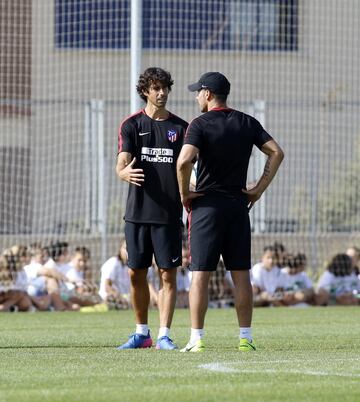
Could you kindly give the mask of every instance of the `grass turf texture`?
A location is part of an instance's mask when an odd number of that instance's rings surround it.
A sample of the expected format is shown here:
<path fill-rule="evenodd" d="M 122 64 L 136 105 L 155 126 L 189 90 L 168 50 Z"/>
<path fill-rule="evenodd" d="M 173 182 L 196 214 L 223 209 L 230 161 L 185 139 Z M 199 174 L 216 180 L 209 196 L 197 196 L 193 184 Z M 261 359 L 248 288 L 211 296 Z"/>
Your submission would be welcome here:
<path fill-rule="evenodd" d="M 237 351 L 238 333 L 234 309 L 209 310 L 206 319 L 206 352 L 201 354 L 181 353 L 177 351 L 158 351 L 154 349 L 117 351 L 114 346 L 125 341 L 134 328 L 132 311 L 84 314 L 70 313 L 0 314 L 0 402 L 21 401 L 87 401 L 143 401 L 290 401 L 360 401 L 360 309 L 356 307 L 331 307 L 301 309 L 281 308 L 255 309 L 253 324 L 255 339 L 258 348 L 257 352 L 243 353 Z M 189 312 L 185 310 L 176 310 L 171 334 L 180 347 L 184 346 L 189 338 Z M 150 314 L 150 323 L 155 338 L 157 334 L 157 313 L 153 310 Z"/>

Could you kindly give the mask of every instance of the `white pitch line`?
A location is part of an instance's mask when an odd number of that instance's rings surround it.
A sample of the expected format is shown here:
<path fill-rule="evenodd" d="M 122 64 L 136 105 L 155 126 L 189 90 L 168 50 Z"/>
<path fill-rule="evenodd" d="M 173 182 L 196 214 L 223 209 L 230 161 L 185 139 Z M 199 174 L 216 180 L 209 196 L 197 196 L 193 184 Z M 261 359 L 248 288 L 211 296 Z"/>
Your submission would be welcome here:
<path fill-rule="evenodd" d="M 237 363 L 231 362 L 213 362 L 215 363 L 203 364 L 199 365 L 198 367 L 205 370 L 217 372 L 228 373 L 282 373 L 299 374 L 315 376 L 336 376 L 341 377 L 360 378 L 360 374 L 350 373 L 337 373 L 325 371 L 305 370 L 282 370 L 261 368 L 257 369 L 237 368 L 232 367 L 228 367 L 228 365 L 238 364 Z M 272 361 L 268 363 L 273 363 Z"/>
<path fill-rule="evenodd" d="M 240 372 L 238 371 L 240 370 L 229 367 L 226 367 L 224 363 L 218 363 L 214 362 L 216 363 L 204 364 L 202 364 L 197 367 L 202 368 L 209 371 L 222 372 L 227 372 L 225 373 L 234 372 Z"/>
<path fill-rule="evenodd" d="M 280 359 L 276 360 L 264 360 L 246 361 L 246 364 L 273 364 L 292 363 L 300 363 L 304 364 L 304 360 L 302 359 Z M 359 361 L 360 363 L 360 358 L 348 357 L 350 358 L 330 358 L 328 359 L 332 361 L 331 362 L 337 361 L 338 362 L 342 362 L 342 361 L 346 362 Z M 225 364 L 229 365 L 234 364 L 239 364 L 239 362 L 221 362 L 221 364 Z M 311 360 L 316 362 L 318 362 L 318 360 L 314 359 L 316 360 Z"/>

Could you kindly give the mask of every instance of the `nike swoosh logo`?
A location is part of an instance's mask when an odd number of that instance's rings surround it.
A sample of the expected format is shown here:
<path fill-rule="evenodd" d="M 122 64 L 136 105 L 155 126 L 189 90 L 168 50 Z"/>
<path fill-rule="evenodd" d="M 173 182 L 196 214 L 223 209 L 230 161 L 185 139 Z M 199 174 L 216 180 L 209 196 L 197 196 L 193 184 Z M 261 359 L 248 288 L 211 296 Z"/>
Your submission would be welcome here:
<path fill-rule="evenodd" d="M 172 262 L 174 263 L 180 258 L 178 257 L 174 259 L 172 259 Z"/>
<path fill-rule="evenodd" d="M 152 132 L 142 132 L 144 133 L 139 133 L 139 136 L 144 136 L 149 134 Z"/>

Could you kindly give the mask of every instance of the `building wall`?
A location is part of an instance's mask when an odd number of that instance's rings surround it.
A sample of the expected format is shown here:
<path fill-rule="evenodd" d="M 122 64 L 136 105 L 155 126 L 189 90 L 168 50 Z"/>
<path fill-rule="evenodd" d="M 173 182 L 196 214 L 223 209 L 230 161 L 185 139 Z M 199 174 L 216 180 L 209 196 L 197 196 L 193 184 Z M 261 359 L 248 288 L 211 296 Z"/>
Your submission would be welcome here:
<path fill-rule="evenodd" d="M 299 0 L 299 50 L 295 52 L 238 52 L 155 50 L 145 50 L 142 62 L 143 67 L 158 65 L 170 70 L 175 80 L 175 85 L 169 101 L 169 108 L 190 121 L 198 112 L 194 97 L 186 89 L 188 83 L 197 79 L 203 71 L 220 70 L 227 75 L 233 86 L 229 100 L 230 105 L 241 108 L 245 103 L 257 99 L 263 99 L 266 103 L 266 128 L 275 137 L 285 150 L 286 158 L 278 177 L 267 198 L 267 216 L 279 219 L 285 215 L 290 219 L 295 218 L 294 194 L 321 182 L 325 185 L 334 178 L 330 174 L 335 160 L 326 156 L 336 151 L 335 159 L 343 160 L 343 156 L 353 149 L 356 134 L 359 130 L 359 112 L 349 104 L 358 102 L 359 75 L 359 50 L 357 44 L 359 27 L 354 16 L 360 7 L 356 0 L 346 0 L 340 7 L 337 0 L 321 0 L 313 1 Z M 54 45 L 54 1 L 39 0 L 33 2 L 33 29 L 32 78 L 33 98 L 64 102 L 39 107 L 32 121 L 44 154 L 39 159 L 50 165 L 58 166 L 56 183 L 71 182 L 71 187 L 79 188 L 83 180 L 81 168 L 84 130 L 84 103 L 90 99 L 101 99 L 109 101 L 106 112 L 105 131 L 106 153 L 109 165 L 109 187 L 118 186 L 111 167 L 115 164 L 117 129 L 120 121 L 129 113 L 130 87 L 130 71 L 129 50 L 102 50 L 56 49 Z M 45 190 L 54 183 L 53 175 L 41 179 Z M 314 170 L 320 173 L 316 183 L 312 183 Z M 72 176 L 70 180 L 66 167 L 71 167 Z M 59 215 L 68 214 L 66 207 Z"/>
<path fill-rule="evenodd" d="M 266 103 L 265 126 L 285 150 L 286 158 L 278 175 L 266 196 L 266 219 L 280 222 L 298 220 L 300 208 L 307 211 L 309 221 L 313 206 L 328 187 L 357 155 L 356 148 L 360 124 L 359 80 L 360 70 L 358 41 L 360 30 L 358 21 L 360 3 L 356 0 L 320 0 L 299 0 L 299 50 L 282 52 L 159 50 L 148 50 L 143 51 L 142 68 L 158 65 L 172 72 L 175 84 L 169 100 L 169 109 L 189 121 L 199 113 L 193 94 L 187 92 L 187 84 L 194 81 L 205 71 L 218 70 L 226 74 L 232 83 L 229 105 L 247 111 L 252 100 L 261 99 Z M 31 149 L 31 200 L 34 232 L 68 233 L 69 236 L 90 226 L 88 212 L 97 201 L 89 189 L 96 155 L 89 152 L 86 110 L 91 98 L 105 101 L 104 122 L 105 167 L 102 177 L 105 187 L 104 201 L 109 209 L 108 224 L 114 229 L 121 227 L 127 187 L 118 181 L 114 172 L 117 150 L 117 132 L 120 121 L 130 113 L 130 50 L 108 50 L 57 49 L 54 42 L 54 0 L 32 0 L 31 29 L 31 116 L 0 117 L 0 145 L 23 144 Z M 306 206 L 300 195 L 305 192 L 308 200 Z"/>

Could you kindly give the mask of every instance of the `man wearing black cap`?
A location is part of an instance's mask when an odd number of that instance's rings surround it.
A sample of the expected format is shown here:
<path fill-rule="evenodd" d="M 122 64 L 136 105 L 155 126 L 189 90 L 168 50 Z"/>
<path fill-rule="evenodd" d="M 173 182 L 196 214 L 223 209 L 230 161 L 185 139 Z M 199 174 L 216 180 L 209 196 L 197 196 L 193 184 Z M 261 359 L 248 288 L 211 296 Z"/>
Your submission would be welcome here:
<path fill-rule="evenodd" d="M 204 333 L 204 321 L 208 303 L 208 285 L 211 272 L 216 269 L 221 254 L 226 267 L 231 273 L 235 288 L 235 303 L 240 329 L 239 351 L 250 351 L 256 349 L 252 338 L 251 327 L 253 301 L 250 277 L 250 267 L 251 233 L 248 212 L 255 202 L 259 199 L 274 177 L 284 157 L 283 151 L 256 119 L 239 111 L 227 107 L 227 97 L 230 91 L 230 83 L 224 75 L 218 72 L 208 72 L 200 77 L 199 81 L 189 86 L 189 90 L 193 92 L 197 91 L 197 98 L 202 115 L 192 121 L 186 133 L 183 146 L 177 162 L 177 176 L 182 203 L 189 213 L 188 220 L 190 244 L 190 269 L 192 273 L 192 280 L 190 292 L 191 336 L 189 342 L 182 351 L 187 352 L 202 352 L 205 348 L 203 339 Z M 253 145 L 257 147 L 268 156 L 262 176 L 252 189 L 246 190 L 247 171 Z M 198 162 L 196 188 L 195 192 L 189 191 L 189 183 L 193 165 L 196 158 Z"/>

